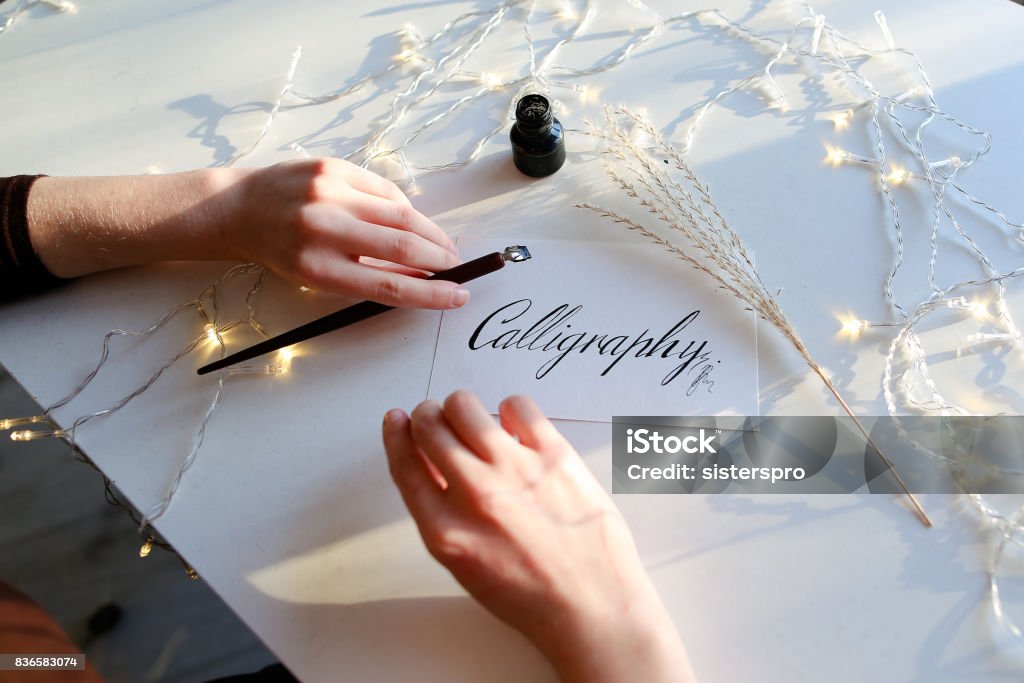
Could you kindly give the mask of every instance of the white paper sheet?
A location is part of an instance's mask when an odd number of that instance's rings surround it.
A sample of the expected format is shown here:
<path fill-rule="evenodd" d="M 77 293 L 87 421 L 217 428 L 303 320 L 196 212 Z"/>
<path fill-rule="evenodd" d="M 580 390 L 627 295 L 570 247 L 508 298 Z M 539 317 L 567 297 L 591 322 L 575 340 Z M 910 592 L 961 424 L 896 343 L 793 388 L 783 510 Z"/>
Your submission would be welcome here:
<path fill-rule="evenodd" d="M 428 396 L 440 400 L 458 388 L 472 389 L 492 412 L 508 394 L 530 394 L 551 418 L 610 421 L 613 415 L 757 415 L 757 364 L 754 314 L 727 294 L 714 288 L 710 279 L 656 245 L 529 240 L 526 244 L 534 258 L 522 263 L 508 263 L 504 269 L 467 284 L 472 296 L 466 307 L 443 314 Z M 461 238 L 459 251 L 466 260 L 516 244 L 514 239 Z"/>

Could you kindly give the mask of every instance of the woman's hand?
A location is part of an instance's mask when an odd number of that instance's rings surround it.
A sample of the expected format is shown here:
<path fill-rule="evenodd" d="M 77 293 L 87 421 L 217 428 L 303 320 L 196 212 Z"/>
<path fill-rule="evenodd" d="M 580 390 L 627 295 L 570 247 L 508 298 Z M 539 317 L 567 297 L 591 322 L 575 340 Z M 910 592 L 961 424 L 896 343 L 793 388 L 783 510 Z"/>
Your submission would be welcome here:
<path fill-rule="evenodd" d="M 550 659 L 565 681 L 634 681 L 679 683 L 693 679 L 682 644 L 640 561 L 629 530 L 619 512 L 572 447 L 527 397 L 511 397 L 501 404 L 499 426 L 472 394 L 456 391 L 442 405 L 431 401 L 420 404 L 410 417 L 398 409 L 386 414 L 383 430 L 390 470 L 431 554 L 486 608 L 524 634 Z"/>
<path fill-rule="evenodd" d="M 374 300 L 389 305 L 444 309 L 462 306 L 468 299 L 468 291 L 454 283 L 423 280 L 424 272 L 434 273 L 460 264 L 453 241 L 435 224 L 415 209 L 397 186 L 372 172 L 340 159 L 324 158 L 280 163 L 263 169 L 238 171 L 224 190 L 221 201 L 227 206 L 226 238 L 239 258 L 263 263 L 282 276 L 314 289 Z"/>
<path fill-rule="evenodd" d="M 113 268 L 169 260 L 249 260 L 261 263 L 284 277 L 313 289 L 373 300 L 390 305 L 444 309 L 460 306 L 468 300 L 468 291 L 455 283 L 425 280 L 425 275 L 457 266 L 459 262 L 453 243 L 438 226 L 414 209 L 395 184 L 343 160 L 326 158 L 286 162 L 259 169 L 208 169 L 172 174 L 112 177 L 55 177 L 38 179 L 29 196 L 28 210 L 30 241 L 52 274 L 68 278 Z"/>

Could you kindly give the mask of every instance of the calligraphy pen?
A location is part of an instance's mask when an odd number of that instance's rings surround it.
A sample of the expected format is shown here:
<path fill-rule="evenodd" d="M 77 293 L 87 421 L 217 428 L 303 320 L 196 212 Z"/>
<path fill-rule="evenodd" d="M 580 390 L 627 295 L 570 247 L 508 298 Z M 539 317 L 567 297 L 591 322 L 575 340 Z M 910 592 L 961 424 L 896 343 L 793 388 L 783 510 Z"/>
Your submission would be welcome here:
<path fill-rule="evenodd" d="M 330 332 L 349 326 L 390 310 L 395 307 L 369 301 L 364 301 L 327 315 L 213 362 L 198 369 L 197 374 L 203 375 L 312 338 Z M 506 262 L 521 262 L 531 258 L 529 250 L 523 245 L 507 247 L 504 251 L 491 253 L 447 270 L 436 273 L 426 279 L 448 281 L 462 284 L 503 268 Z"/>

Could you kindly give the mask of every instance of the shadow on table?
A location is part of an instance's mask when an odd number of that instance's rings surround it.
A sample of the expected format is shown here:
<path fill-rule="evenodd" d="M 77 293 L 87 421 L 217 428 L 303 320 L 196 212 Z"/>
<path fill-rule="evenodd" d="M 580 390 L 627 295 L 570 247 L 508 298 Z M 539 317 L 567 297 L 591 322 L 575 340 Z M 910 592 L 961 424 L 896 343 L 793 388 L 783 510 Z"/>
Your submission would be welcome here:
<path fill-rule="evenodd" d="M 236 153 L 250 144 L 250 140 L 241 138 L 240 145 L 232 144 L 224 130 L 228 120 L 236 116 L 269 115 L 274 103 L 270 101 L 253 101 L 232 105 L 221 103 L 211 94 L 198 94 L 168 103 L 167 109 L 180 111 L 197 120 L 195 127 L 187 133 L 187 137 L 200 140 L 202 145 L 211 149 L 213 154 L 213 165 L 220 166 L 229 161 Z M 335 113 L 332 119 L 321 127 L 292 141 L 304 146 L 312 156 L 343 156 L 357 145 L 361 138 L 338 138 L 313 142 L 322 134 L 353 120 L 362 106 L 396 89 L 396 84 L 386 77 L 366 83 L 360 99 L 352 102 L 340 98 L 348 104 Z M 337 89 L 343 90 L 354 85 L 366 75 L 380 69 L 380 64 L 390 64 L 394 55 L 396 40 L 395 34 L 386 34 L 372 39 L 362 66 Z M 292 111 L 315 105 L 290 97 L 282 102 L 281 113 Z M 301 75 L 304 64 L 300 61 L 299 78 L 294 90 L 309 95 L 320 95 L 325 93 L 307 91 L 301 84 Z M 303 60 L 317 59 L 315 55 L 306 55 Z M 287 149 L 291 142 L 279 148 Z"/>
<path fill-rule="evenodd" d="M 287 642 L 288 638 L 272 632 L 277 628 L 288 629 L 290 624 L 301 622 L 305 633 L 330 634 L 330 639 L 308 644 L 307 652 L 317 652 L 316 658 L 286 662 L 300 680 L 325 680 L 330 679 L 416 681 L 420 683 L 447 683 L 451 681 L 487 681 L 491 683 L 516 683 L 523 681 L 554 683 L 557 678 L 551 666 L 524 637 L 489 614 L 470 598 L 466 597 L 430 597 L 372 601 L 347 605 L 302 605 L 280 602 L 272 610 L 281 616 L 278 624 L 263 624 L 261 636 L 269 642 Z M 254 596 L 250 599 L 266 600 L 265 596 Z"/>

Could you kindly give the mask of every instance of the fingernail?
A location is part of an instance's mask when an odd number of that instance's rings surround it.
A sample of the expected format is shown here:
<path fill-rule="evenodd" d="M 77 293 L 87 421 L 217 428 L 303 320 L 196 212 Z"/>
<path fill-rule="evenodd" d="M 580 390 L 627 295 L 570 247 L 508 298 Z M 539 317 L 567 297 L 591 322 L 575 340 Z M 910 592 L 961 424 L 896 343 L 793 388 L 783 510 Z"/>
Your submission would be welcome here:
<path fill-rule="evenodd" d="M 454 242 L 450 242 L 448 246 L 448 250 L 452 253 L 458 257 L 459 253 L 457 248 Z"/>
<path fill-rule="evenodd" d="M 470 295 L 468 289 L 461 287 L 455 287 L 452 292 L 451 299 L 453 306 L 460 307 L 464 305 L 469 299 Z"/>
<path fill-rule="evenodd" d="M 401 418 L 402 412 L 400 409 L 391 409 L 385 413 L 383 420 L 385 425 L 386 424 L 393 422 Z"/>

